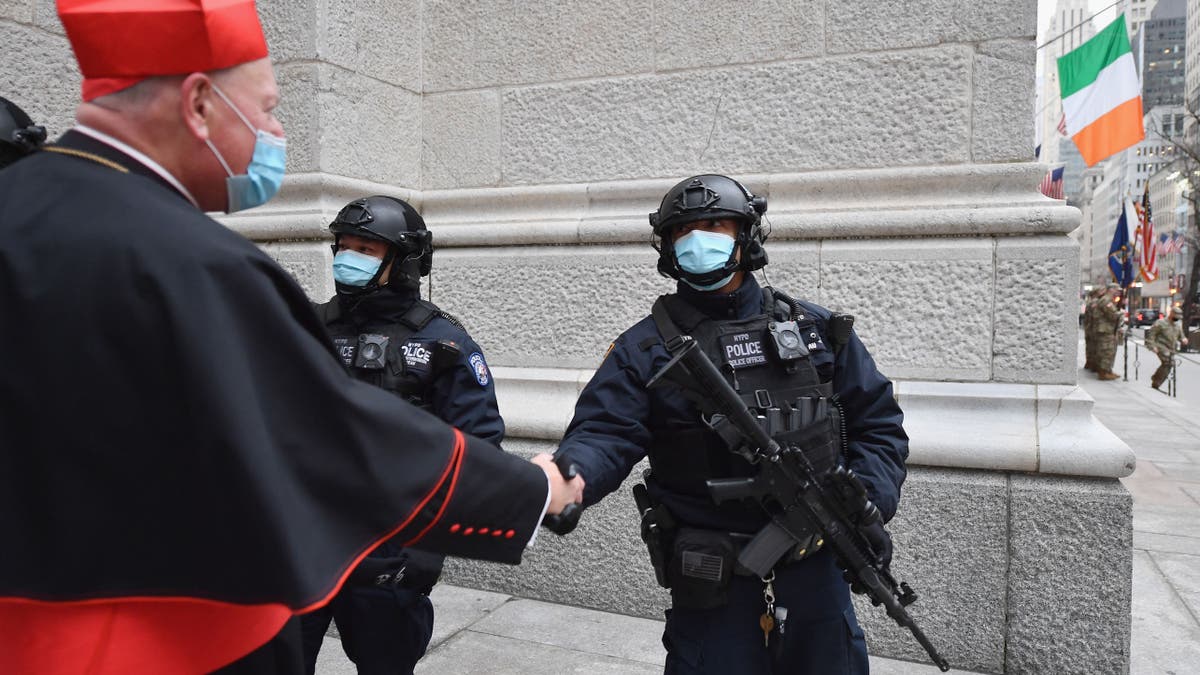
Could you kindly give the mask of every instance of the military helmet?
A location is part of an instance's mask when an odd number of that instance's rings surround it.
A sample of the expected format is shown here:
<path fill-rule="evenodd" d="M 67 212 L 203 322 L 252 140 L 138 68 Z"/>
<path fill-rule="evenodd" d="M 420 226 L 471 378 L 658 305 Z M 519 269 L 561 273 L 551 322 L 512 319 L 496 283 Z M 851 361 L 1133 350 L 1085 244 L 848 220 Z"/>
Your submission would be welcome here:
<path fill-rule="evenodd" d="M 345 287 L 337 285 L 339 293 L 361 293 L 378 288 L 377 279 L 393 260 L 388 286 L 418 288 L 421 277 L 429 275 L 432 265 L 432 236 L 419 213 L 405 201 L 393 197 L 377 195 L 352 201 L 341 209 L 328 228 L 335 237 L 334 249 L 336 254 L 338 237 L 347 234 L 378 240 L 389 243 L 389 250 L 380 267 L 380 273 L 364 287 Z"/>
<path fill-rule="evenodd" d="M 46 131 L 44 127 L 33 124 L 32 120 L 21 108 L 0 96 L 0 169 L 39 148 L 46 140 Z"/>
<path fill-rule="evenodd" d="M 649 221 L 657 241 L 654 246 L 659 252 L 658 271 L 665 276 L 677 279 L 685 278 L 697 284 L 709 284 L 738 270 L 753 271 L 767 265 L 767 255 L 762 245 L 768 237 L 760 221 L 767 208 L 767 198 L 755 195 L 739 182 L 729 177 L 715 174 L 704 174 L 688 178 L 675 185 L 665 195 L 657 211 L 649 213 Z M 680 269 L 670 242 L 672 228 L 678 225 L 704 220 L 716 220 L 731 219 L 739 223 L 737 243 L 742 250 L 740 263 L 732 256 L 723 268 L 701 275 L 696 275 Z"/>
<path fill-rule="evenodd" d="M 649 215 L 650 223 L 656 235 L 663 237 L 676 225 L 702 220 L 733 219 L 745 224 L 756 225 L 767 207 L 766 198 L 755 196 L 738 181 L 722 175 L 707 174 L 691 177 L 677 184 L 666 193 L 658 210 Z"/>

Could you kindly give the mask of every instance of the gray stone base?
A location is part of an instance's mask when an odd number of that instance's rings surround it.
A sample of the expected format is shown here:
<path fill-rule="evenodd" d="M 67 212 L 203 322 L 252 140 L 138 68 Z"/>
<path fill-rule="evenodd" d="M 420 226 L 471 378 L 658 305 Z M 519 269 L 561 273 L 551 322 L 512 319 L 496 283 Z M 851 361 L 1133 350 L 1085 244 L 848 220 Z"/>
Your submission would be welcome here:
<path fill-rule="evenodd" d="M 891 525 L 896 544 L 895 575 L 912 586 L 921 599 L 908 609 L 954 668 L 996 673 L 1123 673 L 1128 671 L 1131 585 L 1131 499 L 1116 479 L 1080 479 L 1016 473 L 911 467 L 899 513 Z M 543 530 L 519 567 L 460 560 L 448 561 L 444 578 L 448 583 L 661 620 L 669 595 L 656 585 L 638 532 L 638 520 L 629 490 L 641 471 L 636 469 L 621 490 L 587 511 L 577 531 L 563 540 Z M 927 657 L 911 635 L 878 609 L 860 601 L 856 607 L 873 655 L 923 662 Z M 551 443 L 514 440 L 506 444 L 508 450 L 523 454 L 554 449 Z"/>

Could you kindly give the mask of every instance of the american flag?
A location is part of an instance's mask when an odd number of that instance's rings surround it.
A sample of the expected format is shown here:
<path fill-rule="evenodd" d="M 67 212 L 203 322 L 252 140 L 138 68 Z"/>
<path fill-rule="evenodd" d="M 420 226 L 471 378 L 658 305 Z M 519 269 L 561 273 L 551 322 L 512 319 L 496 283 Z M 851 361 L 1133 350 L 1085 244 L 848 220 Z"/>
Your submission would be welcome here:
<path fill-rule="evenodd" d="M 1048 172 L 1040 183 L 1039 189 L 1041 193 L 1048 197 L 1055 199 L 1064 199 L 1063 188 L 1063 177 L 1064 167 L 1059 167 Z"/>
<path fill-rule="evenodd" d="M 1141 277 L 1144 282 L 1151 282 L 1157 279 L 1158 273 L 1157 263 L 1159 242 L 1154 233 L 1148 183 L 1147 184 L 1140 204 L 1134 204 L 1139 218 L 1139 222 L 1135 237 L 1138 249 L 1137 258 Z"/>
<path fill-rule="evenodd" d="M 1171 233 L 1170 235 L 1166 234 L 1160 235 L 1160 246 L 1159 253 L 1160 257 L 1172 254 L 1178 253 L 1181 246 L 1178 233 Z"/>
<path fill-rule="evenodd" d="M 1057 130 L 1061 135 L 1066 136 L 1068 135 L 1065 118 L 1065 112 L 1060 116 L 1060 120 L 1057 126 Z"/>
<path fill-rule="evenodd" d="M 1172 233 L 1170 242 L 1165 247 L 1168 253 L 1174 254 L 1182 252 L 1183 249 L 1186 243 L 1186 235 L 1177 232 L 1176 233 Z"/>

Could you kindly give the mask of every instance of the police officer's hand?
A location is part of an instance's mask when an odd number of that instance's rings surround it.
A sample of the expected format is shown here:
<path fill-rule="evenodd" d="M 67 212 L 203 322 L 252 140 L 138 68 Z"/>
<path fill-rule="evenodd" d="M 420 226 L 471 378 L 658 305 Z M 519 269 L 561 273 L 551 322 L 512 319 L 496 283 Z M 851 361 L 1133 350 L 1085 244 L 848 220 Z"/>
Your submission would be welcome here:
<path fill-rule="evenodd" d="M 568 504 L 582 502 L 585 483 L 582 476 L 577 476 L 569 481 L 564 479 L 551 454 L 541 453 L 532 458 L 532 461 L 543 469 L 549 478 L 551 493 L 551 498 L 548 513 L 554 515 L 560 514 Z"/>
<path fill-rule="evenodd" d="M 886 530 L 882 522 L 877 520 L 861 529 L 863 535 L 868 541 L 878 560 L 884 568 L 888 568 L 892 559 L 893 553 L 893 546 L 890 534 Z"/>

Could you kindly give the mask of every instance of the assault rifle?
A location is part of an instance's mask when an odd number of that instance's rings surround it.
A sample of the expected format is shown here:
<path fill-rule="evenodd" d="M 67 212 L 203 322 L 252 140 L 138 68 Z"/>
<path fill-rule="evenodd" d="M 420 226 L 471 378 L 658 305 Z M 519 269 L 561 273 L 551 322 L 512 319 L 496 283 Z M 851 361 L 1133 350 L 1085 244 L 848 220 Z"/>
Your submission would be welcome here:
<path fill-rule="evenodd" d="M 899 626 L 908 628 L 941 671 L 949 671 L 949 666 L 904 608 L 918 598 L 907 584 L 897 582 L 863 531 L 879 517 L 869 504 L 864 487 L 850 471 L 836 470 L 818 476 L 799 448 L 779 446 L 691 337 L 681 335 L 672 360 L 651 379 L 649 387 L 665 382 L 681 387 L 706 410 L 713 412 L 708 424 L 725 439 L 737 438 L 746 443 L 740 454 L 759 466 L 759 474 L 754 478 L 709 480 L 707 484 L 716 502 L 750 497 L 761 504 L 772 519 L 740 553 L 738 563 L 763 578 L 775 564 L 786 552 L 811 539 L 811 532 L 832 549 L 854 590 L 865 593 L 874 606 L 882 605 Z"/>

